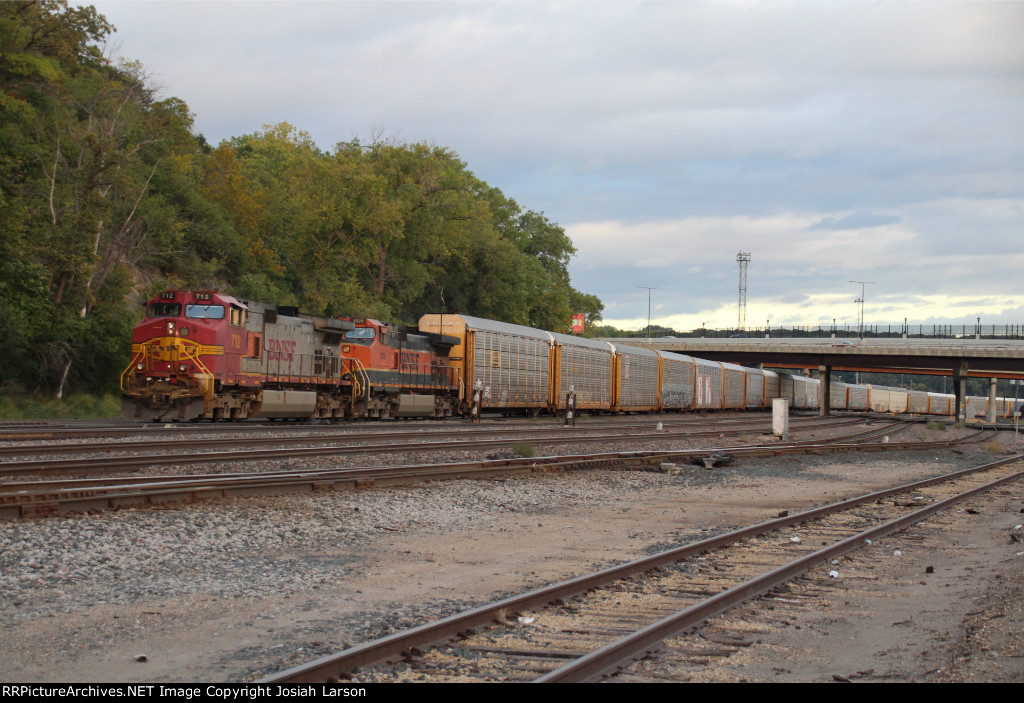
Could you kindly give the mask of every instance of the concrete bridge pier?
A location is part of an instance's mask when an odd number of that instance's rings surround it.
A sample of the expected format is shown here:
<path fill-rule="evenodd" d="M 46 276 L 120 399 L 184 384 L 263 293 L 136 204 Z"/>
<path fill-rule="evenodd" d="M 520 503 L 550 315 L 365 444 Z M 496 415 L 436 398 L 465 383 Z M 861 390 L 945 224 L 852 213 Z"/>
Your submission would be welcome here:
<path fill-rule="evenodd" d="M 966 419 L 966 384 L 967 376 L 961 374 L 961 369 L 957 368 L 953 370 L 953 388 L 955 399 L 955 413 L 954 418 L 957 423 Z"/>
<path fill-rule="evenodd" d="M 988 399 L 988 410 L 986 420 L 991 423 L 996 423 L 997 400 L 997 378 L 991 378 Z"/>
<path fill-rule="evenodd" d="M 952 388 L 954 396 L 954 410 L 953 417 L 956 422 L 959 422 L 961 415 L 961 403 L 962 397 L 961 381 L 958 369 L 953 369 L 952 378 Z"/>
<path fill-rule="evenodd" d="M 819 416 L 830 416 L 831 392 L 830 382 L 831 380 L 831 366 L 819 366 L 820 385 L 819 392 Z"/>

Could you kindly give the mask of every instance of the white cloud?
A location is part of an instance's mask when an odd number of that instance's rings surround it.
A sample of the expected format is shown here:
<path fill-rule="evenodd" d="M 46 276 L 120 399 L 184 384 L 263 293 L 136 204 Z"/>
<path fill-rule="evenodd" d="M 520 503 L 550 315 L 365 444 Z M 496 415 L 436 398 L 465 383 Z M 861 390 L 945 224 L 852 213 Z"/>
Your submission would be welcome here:
<path fill-rule="evenodd" d="M 911 326 L 939 324 L 974 324 L 979 316 L 984 325 L 1020 324 L 1024 308 L 1013 296 L 993 296 L 985 298 L 936 294 L 910 300 L 897 296 L 884 296 L 876 300 L 867 295 L 864 311 L 865 325 L 901 326 L 905 317 Z M 809 296 L 800 303 L 789 303 L 772 298 L 752 297 L 747 300 L 746 328 L 763 331 L 770 320 L 771 327 L 809 326 L 829 329 L 833 323 L 842 328 L 854 328 L 858 324 L 859 306 L 853 302 L 855 295 L 821 294 Z M 658 305 L 657 311 L 661 314 L 652 315 L 652 323 L 683 331 L 705 328 L 732 329 L 738 325 L 738 308 L 736 299 L 711 307 L 684 314 L 672 313 Z M 642 329 L 648 324 L 645 316 L 606 318 L 604 322 L 623 329 Z"/>
<path fill-rule="evenodd" d="M 567 231 L 579 251 L 577 267 L 582 270 L 610 265 L 644 269 L 686 266 L 690 268 L 721 259 L 726 252 L 755 251 L 758 266 L 771 265 L 807 271 L 824 267 L 859 270 L 907 251 L 917 235 L 900 223 L 839 230 L 820 229 L 819 222 L 830 219 L 841 220 L 850 214 L 781 215 L 765 217 L 740 216 L 730 217 L 696 217 L 665 221 L 630 223 L 615 221 L 581 223 L 568 226 Z"/>
<path fill-rule="evenodd" d="M 865 290 L 866 314 L 878 322 L 897 322 L 908 316 L 919 324 L 941 320 L 943 305 L 950 320 L 966 320 L 981 312 L 986 318 L 1018 305 L 1022 297 L 1016 272 L 1024 269 L 1024 243 L 995 241 L 988 247 L 965 234 L 964 226 L 970 222 L 1011 227 L 1015 210 L 1012 202 L 956 200 L 917 204 L 901 214 L 880 216 L 847 211 L 761 217 L 699 217 L 636 223 L 613 221 L 580 223 L 566 228 L 579 252 L 572 268 L 575 283 L 586 289 L 588 284 L 606 290 L 606 319 L 612 324 L 635 325 L 643 316 L 645 301 L 635 288 L 640 285 L 656 286 L 657 322 L 688 329 L 703 322 L 717 326 L 735 326 L 737 315 L 738 285 L 737 251 L 752 252 L 747 274 L 747 319 L 772 319 L 789 324 L 812 324 L 857 315 L 853 300 L 861 294 L 860 286 L 850 281 L 872 281 Z M 822 228 L 822 221 L 841 227 Z"/>

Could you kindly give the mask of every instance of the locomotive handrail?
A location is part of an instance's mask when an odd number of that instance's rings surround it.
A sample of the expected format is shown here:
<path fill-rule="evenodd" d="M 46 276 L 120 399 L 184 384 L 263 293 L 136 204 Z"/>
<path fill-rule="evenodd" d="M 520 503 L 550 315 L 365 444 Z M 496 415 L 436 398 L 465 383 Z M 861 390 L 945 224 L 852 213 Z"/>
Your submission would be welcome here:
<path fill-rule="evenodd" d="M 120 388 L 122 392 L 127 392 L 125 386 L 125 380 L 129 373 L 137 363 L 144 361 L 147 355 L 146 350 L 148 345 L 144 343 L 140 347 L 140 349 L 133 357 L 129 364 L 124 370 L 120 376 Z"/>
<path fill-rule="evenodd" d="M 208 378 L 203 394 L 208 400 L 212 398 L 214 393 L 214 376 L 200 359 L 198 349 L 200 348 L 198 344 L 191 344 L 192 348 L 198 351 L 194 354 L 189 351 L 190 344 L 183 343 L 176 345 L 186 357 L 194 362 Z"/>
<path fill-rule="evenodd" d="M 432 363 L 409 364 L 407 363 L 400 366 L 399 373 L 408 374 L 414 379 L 411 383 L 418 384 L 431 389 L 451 389 L 461 386 L 461 376 L 456 367 L 443 366 Z"/>
<path fill-rule="evenodd" d="M 365 388 L 365 394 L 368 398 L 370 385 L 369 376 L 367 371 L 360 360 L 355 358 L 348 358 L 350 369 L 353 369 L 352 374 L 353 382 L 355 386 L 355 397 L 363 397 Z"/>
<path fill-rule="evenodd" d="M 213 375 L 199 357 L 200 345 L 179 342 L 174 345 L 174 350 L 180 352 L 185 358 L 194 362 L 201 372 L 207 376 L 209 380 L 204 391 L 204 396 L 213 397 Z M 133 357 L 129 365 L 125 368 L 120 377 L 120 387 L 122 392 L 126 392 L 125 383 L 126 378 L 132 370 L 138 363 L 146 361 L 149 357 L 151 349 L 155 345 L 149 342 L 142 342 L 139 350 Z M 195 352 L 190 351 L 191 347 Z"/>

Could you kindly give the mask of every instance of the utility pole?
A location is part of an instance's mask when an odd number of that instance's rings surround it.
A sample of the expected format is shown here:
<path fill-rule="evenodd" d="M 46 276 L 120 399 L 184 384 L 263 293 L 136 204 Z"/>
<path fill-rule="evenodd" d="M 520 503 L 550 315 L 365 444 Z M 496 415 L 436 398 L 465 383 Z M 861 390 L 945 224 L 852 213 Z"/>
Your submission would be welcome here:
<path fill-rule="evenodd" d="M 868 284 L 874 284 L 875 282 L 854 281 L 852 280 L 848 282 L 862 285 L 862 292 L 860 297 L 853 302 L 860 304 L 859 325 L 859 337 L 863 340 L 864 316 L 864 309 L 865 287 Z"/>
<path fill-rule="evenodd" d="M 740 251 L 736 258 L 739 268 L 738 332 L 744 331 L 745 327 L 746 293 L 747 295 L 747 268 L 751 258 L 751 253 Z"/>
<path fill-rule="evenodd" d="M 658 287 L 638 286 L 637 287 L 648 290 L 648 313 L 647 336 L 647 340 L 650 344 L 650 333 L 651 301 L 651 290 L 658 289 Z"/>

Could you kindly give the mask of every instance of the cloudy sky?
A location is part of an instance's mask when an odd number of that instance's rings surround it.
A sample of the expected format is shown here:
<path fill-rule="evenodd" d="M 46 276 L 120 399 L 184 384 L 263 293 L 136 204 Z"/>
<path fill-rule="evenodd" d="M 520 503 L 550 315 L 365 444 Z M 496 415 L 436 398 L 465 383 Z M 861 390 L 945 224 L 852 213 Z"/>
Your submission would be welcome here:
<path fill-rule="evenodd" d="M 138 0 L 92 2 L 118 29 L 110 51 L 141 62 L 168 95 L 183 98 L 196 115 L 196 129 L 212 143 L 286 121 L 311 134 L 321 147 L 374 134 L 450 147 L 486 182 L 565 227 L 578 250 L 571 267 L 574 286 L 602 298 L 606 321 L 624 328 L 646 325 L 650 286 L 653 320 L 682 329 L 737 325 L 738 251 L 749 251 L 747 326 L 856 322 L 861 280 L 866 282 L 865 322 L 927 324 L 947 322 L 1024 323 L 1024 2 L 938 2 L 316 2 Z"/>

